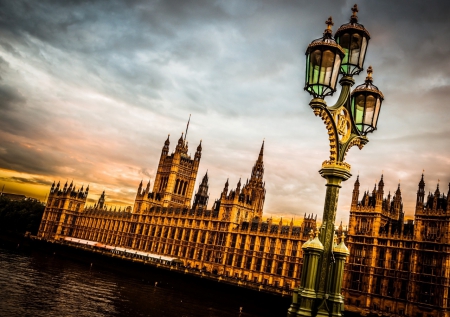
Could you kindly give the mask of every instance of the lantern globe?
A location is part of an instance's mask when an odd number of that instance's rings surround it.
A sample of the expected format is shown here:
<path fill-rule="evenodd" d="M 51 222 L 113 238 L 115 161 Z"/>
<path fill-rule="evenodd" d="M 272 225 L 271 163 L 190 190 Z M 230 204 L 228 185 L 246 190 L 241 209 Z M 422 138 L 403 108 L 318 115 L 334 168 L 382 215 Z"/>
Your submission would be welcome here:
<path fill-rule="evenodd" d="M 372 74 L 373 70 L 370 65 L 367 71 L 368 75 L 366 78 L 365 83 L 358 86 L 351 92 L 351 114 L 358 131 L 363 135 L 365 135 L 376 130 L 377 123 L 381 107 L 384 97 L 382 93 L 377 86 L 373 85 Z"/>
<path fill-rule="evenodd" d="M 341 46 L 345 53 L 344 57 L 341 64 L 340 71 L 344 76 L 351 76 L 359 74 L 363 69 L 364 62 L 368 44 L 370 39 L 370 35 L 363 25 L 359 24 L 357 15 L 358 9 L 356 3 L 352 9 L 353 14 L 350 18 L 350 22 L 339 27 L 335 34 L 336 42 Z"/>
<path fill-rule="evenodd" d="M 332 95 L 336 90 L 336 85 L 341 61 L 344 56 L 344 52 L 341 47 L 337 44 L 332 35 L 331 25 L 333 25 L 331 16 L 326 22 L 328 26 L 324 33 L 322 38 L 317 39 L 310 43 L 306 51 L 306 73 L 305 88 L 303 88 L 316 98 L 324 98 L 325 96 Z"/>

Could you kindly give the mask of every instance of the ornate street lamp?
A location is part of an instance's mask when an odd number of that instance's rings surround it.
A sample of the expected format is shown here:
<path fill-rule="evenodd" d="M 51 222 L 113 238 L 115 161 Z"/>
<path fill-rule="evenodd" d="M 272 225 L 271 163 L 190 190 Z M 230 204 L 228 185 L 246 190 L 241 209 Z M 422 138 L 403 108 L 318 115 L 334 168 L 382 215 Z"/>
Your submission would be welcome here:
<path fill-rule="evenodd" d="M 334 93 L 341 63 L 342 58 L 344 58 L 344 51 L 335 41 L 332 36 L 331 26 L 333 25 L 331 16 L 326 22 L 328 28 L 323 32 L 323 37 L 315 40 L 308 46 L 306 53 L 307 58 L 306 69 L 306 80 L 305 89 L 316 98 L 323 98 Z"/>
<path fill-rule="evenodd" d="M 361 149 L 368 141 L 366 134 L 375 130 L 381 106 L 384 96 L 372 82 L 372 67 L 368 67 L 368 75 L 364 84 L 358 86 L 350 94 L 350 90 L 354 83 L 353 76 L 359 74 L 363 68 L 367 48 L 370 37 L 369 33 L 358 21 L 357 14 L 357 4 L 352 9 L 353 13 L 349 23 L 342 25 L 335 34 L 335 40 L 331 35 L 332 17 L 326 21 L 327 27 L 322 38 L 314 41 L 308 47 L 306 53 L 306 79 L 305 88 L 313 97 L 310 103 L 315 115 L 322 118 L 328 131 L 330 146 L 330 160 L 323 161 L 319 174 L 327 180 L 327 186 L 322 224 L 316 235 L 303 246 L 304 255 L 300 286 L 294 293 L 292 304 L 288 311 L 288 316 L 342 316 L 344 299 L 341 293 L 344 265 L 348 251 L 341 236 L 339 245 L 335 239 L 335 222 L 339 191 L 341 182 L 351 177 L 349 164 L 345 162 L 345 155 L 351 147 L 356 145 Z M 339 82 L 342 88 L 337 102 L 332 106 L 328 106 L 323 98 L 335 92 L 338 73 L 343 75 Z"/>
<path fill-rule="evenodd" d="M 351 113 L 358 131 L 364 135 L 375 130 L 377 123 L 382 101 L 383 101 L 384 97 L 380 90 L 372 83 L 372 76 L 373 70 L 370 65 L 367 71 L 368 75 L 364 84 L 358 86 L 351 92 Z"/>
<path fill-rule="evenodd" d="M 335 33 L 336 42 L 341 46 L 345 53 L 345 57 L 343 58 L 340 71 L 345 75 L 357 75 L 363 70 L 363 66 L 370 35 L 363 25 L 359 24 L 357 14 L 358 10 L 356 4 L 352 9 L 353 14 L 350 19 L 350 22 L 341 26 Z"/>

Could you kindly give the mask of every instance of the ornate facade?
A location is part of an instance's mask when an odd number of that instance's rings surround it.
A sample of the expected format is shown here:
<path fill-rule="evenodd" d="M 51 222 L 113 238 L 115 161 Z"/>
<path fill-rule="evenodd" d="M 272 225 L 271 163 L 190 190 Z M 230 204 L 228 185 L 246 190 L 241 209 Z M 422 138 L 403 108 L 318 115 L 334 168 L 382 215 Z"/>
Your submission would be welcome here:
<path fill-rule="evenodd" d="M 439 184 L 434 192 L 425 197 L 425 184 L 423 174 L 418 186 L 414 219 L 405 222 L 400 185 L 393 196 L 389 193 L 385 198 L 383 176 L 372 192 L 364 192 L 360 202 L 359 177 L 355 182 L 352 200 L 348 233 L 348 247 L 350 251 L 344 282 L 344 291 L 347 308 L 367 315 L 372 314 L 379 316 L 410 316 L 419 317 L 450 316 L 450 301 L 449 297 L 450 283 L 450 192 L 446 195 L 440 193 Z"/>
<path fill-rule="evenodd" d="M 215 200 L 211 209 L 207 209 L 209 198 L 208 190 L 209 175 L 205 172 L 195 194 L 193 189 L 197 177 L 202 149 L 201 142 L 192 158 L 187 155 L 187 139 L 182 136 L 178 141 L 175 151 L 169 155 L 169 137 L 164 143 L 153 188 L 150 183 L 139 184 L 133 208 L 114 210 L 106 207 L 104 191 L 95 206 L 85 206 L 89 188 L 76 189 L 73 184 L 53 184 L 51 189 L 38 234 L 38 238 L 50 241 L 77 241 L 91 245 L 102 245 L 115 252 L 120 249 L 151 255 L 154 259 L 162 257 L 182 261 L 184 266 L 224 278 L 232 278 L 239 284 L 251 283 L 269 287 L 270 291 L 287 294 L 299 285 L 302 262 L 302 247 L 309 238 L 310 231 L 316 228 L 316 217 L 306 214 L 301 225 L 294 225 L 293 221 L 275 221 L 262 218 L 265 194 L 263 153 L 264 142 L 248 179 L 243 183 L 240 179 L 233 189 L 227 179 L 219 198 Z M 350 253 L 345 269 L 343 291 L 347 310 L 359 312 L 364 315 L 429 317 L 434 316 L 450 316 L 450 192 L 446 195 L 440 194 L 439 184 L 434 193 L 425 194 L 423 174 L 419 184 L 414 220 L 405 221 L 400 184 L 393 195 L 385 193 L 383 176 L 372 192 L 365 191 L 360 199 L 359 176 L 354 185 L 350 214 L 347 243 Z"/>
<path fill-rule="evenodd" d="M 316 227 L 316 218 L 311 215 L 305 216 L 301 225 L 294 225 L 293 221 L 274 221 L 270 219 L 263 221 L 263 209 L 266 191 L 264 182 L 263 143 L 249 178 L 244 184 L 240 179 L 235 188 L 231 188 L 228 179 L 220 196 L 214 203 L 211 209 L 207 208 L 209 198 L 208 189 L 208 173 L 204 175 L 195 194 L 193 194 L 201 157 L 202 145 L 198 146 L 193 159 L 187 154 L 188 144 L 182 134 L 173 153 L 169 155 L 169 137 L 163 145 L 157 172 L 152 192 L 150 181 L 145 186 L 141 183 L 138 188 L 134 205 L 132 210 L 107 210 L 104 192 L 96 204 L 90 207 L 85 206 L 89 189 L 76 189 L 73 184 L 61 186 L 60 183 L 52 185 L 38 234 L 39 238 L 54 241 L 82 241 L 93 245 L 97 243 L 110 247 L 125 248 L 160 256 L 168 256 L 182 261 L 185 266 L 220 276 L 236 278 L 236 281 L 246 281 L 270 286 L 277 292 L 287 292 L 298 285 L 301 263 L 301 246 L 308 240 L 310 231 Z"/>

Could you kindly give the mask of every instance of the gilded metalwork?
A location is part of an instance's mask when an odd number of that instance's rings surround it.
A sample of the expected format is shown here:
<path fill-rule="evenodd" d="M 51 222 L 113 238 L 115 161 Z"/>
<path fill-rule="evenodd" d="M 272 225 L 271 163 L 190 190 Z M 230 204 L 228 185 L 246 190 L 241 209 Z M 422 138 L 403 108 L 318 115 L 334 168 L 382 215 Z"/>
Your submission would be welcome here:
<path fill-rule="evenodd" d="M 317 262 L 313 261 L 311 250 L 308 245 L 305 249 L 305 264 L 303 268 L 302 277 L 301 285 L 305 285 L 315 279 L 314 289 L 299 288 L 288 311 L 288 317 L 301 316 L 342 316 L 343 305 L 344 301 L 341 293 L 344 265 L 348 252 L 343 236 L 338 247 L 334 242 L 336 213 L 340 186 L 341 182 L 351 177 L 349 164 L 345 162 L 346 155 L 351 147 L 356 146 L 360 149 L 369 141 L 365 134 L 374 130 L 381 103 L 378 98 L 377 105 L 373 105 L 373 96 L 369 95 L 370 100 L 365 100 L 365 95 L 357 100 L 363 105 L 356 104 L 354 114 L 352 109 L 350 89 L 356 83 L 351 76 L 359 74 L 362 69 L 368 42 L 370 36 L 363 26 L 357 23 L 358 19 L 356 14 L 358 10 L 356 5 L 352 8 L 353 14 L 349 23 L 340 27 L 336 33 L 337 43 L 331 36 L 331 17 L 327 22 L 328 27 L 322 39 L 314 41 L 307 48 L 307 78 L 305 89 L 314 97 L 309 104 L 315 115 L 321 118 L 325 125 L 328 134 L 330 150 L 329 160 L 324 161 L 319 174 L 327 180 L 327 186 L 322 223 L 320 230 L 321 254 Z M 335 58 L 334 64 L 328 63 L 328 69 L 315 67 L 312 73 L 310 63 L 312 46 L 326 42 L 345 45 L 339 50 L 345 54 L 342 60 Z M 329 108 L 323 98 L 333 92 L 319 93 L 330 87 L 325 83 L 312 80 L 313 75 L 317 77 L 325 76 L 324 71 L 331 79 L 335 74 L 331 71 L 339 67 L 340 73 L 344 75 L 339 82 L 342 87 L 340 95 L 336 103 Z M 371 67 L 367 77 L 371 79 Z"/>

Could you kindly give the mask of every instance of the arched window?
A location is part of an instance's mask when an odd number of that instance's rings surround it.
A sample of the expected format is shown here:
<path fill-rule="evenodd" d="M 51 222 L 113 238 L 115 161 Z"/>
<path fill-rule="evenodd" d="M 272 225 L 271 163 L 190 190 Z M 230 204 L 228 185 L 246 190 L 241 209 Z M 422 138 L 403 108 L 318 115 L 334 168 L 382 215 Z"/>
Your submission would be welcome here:
<path fill-rule="evenodd" d="M 189 183 L 185 182 L 183 187 L 183 191 L 182 195 L 184 196 L 186 192 L 187 184 Z"/>
<path fill-rule="evenodd" d="M 177 178 L 176 183 L 174 190 L 174 193 L 177 193 L 178 191 L 179 186 L 180 184 L 180 180 L 178 179 Z"/>

